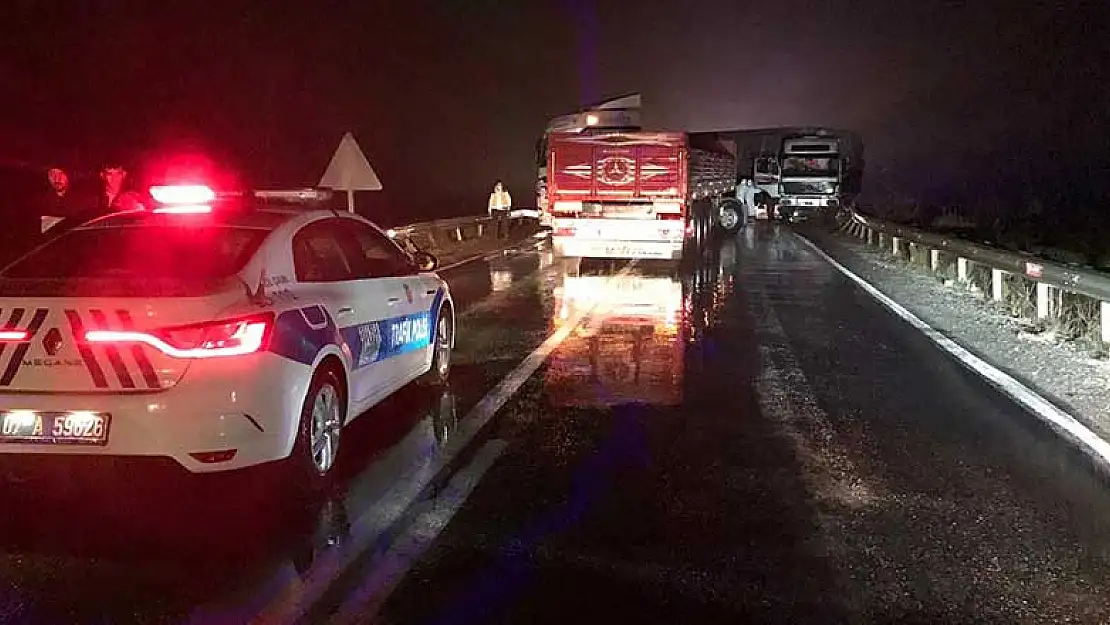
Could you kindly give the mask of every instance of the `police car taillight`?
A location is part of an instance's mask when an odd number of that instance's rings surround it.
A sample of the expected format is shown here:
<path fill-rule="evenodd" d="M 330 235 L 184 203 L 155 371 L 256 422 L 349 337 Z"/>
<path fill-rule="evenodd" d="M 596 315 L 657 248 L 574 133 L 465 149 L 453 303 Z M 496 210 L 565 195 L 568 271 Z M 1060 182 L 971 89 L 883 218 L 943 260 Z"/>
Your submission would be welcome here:
<path fill-rule="evenodd" d="M 248 317 L 160 329 L 149 333 L 128 331 L 88 331 L 85 335 L 86 341 L 93 343 L 144 343 L 172 357 L 179 358 L 208 358 L 251 354 L 267 348 L 274 321 L 273 314 L 263 314 Z"/>

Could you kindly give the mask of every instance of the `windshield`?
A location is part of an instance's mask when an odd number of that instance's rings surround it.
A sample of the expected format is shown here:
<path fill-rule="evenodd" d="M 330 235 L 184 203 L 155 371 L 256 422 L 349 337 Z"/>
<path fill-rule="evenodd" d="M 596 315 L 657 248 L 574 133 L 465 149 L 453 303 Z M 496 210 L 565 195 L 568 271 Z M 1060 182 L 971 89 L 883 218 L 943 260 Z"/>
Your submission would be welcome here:
<path fill-rule="evenodd" d="M 0 277 L 12 279 L 96 278 L 172 280 L 210 280 L 228 277 L 240 270 L 268 234 L 267 230 L 217 226 L 183 227 L 161 226 L 94 228 L 73 230 L 55 239 L 7 268 Z"/>
<path fill-rule="evenodd" d="M 838 175 L 839 169 L 839 159 L 835 157 L 806 157 L 792 156 L 783 158 L 782 177 L 834 177 Z"/>
<path fill-rule="evenodd" d="M 777 161 L 774 157 L 761 157 L 756 160 L 755 170 L 756 174 L 763 174 L 771 176 L 777 176 L 779 173 L 779 167 Z"/>

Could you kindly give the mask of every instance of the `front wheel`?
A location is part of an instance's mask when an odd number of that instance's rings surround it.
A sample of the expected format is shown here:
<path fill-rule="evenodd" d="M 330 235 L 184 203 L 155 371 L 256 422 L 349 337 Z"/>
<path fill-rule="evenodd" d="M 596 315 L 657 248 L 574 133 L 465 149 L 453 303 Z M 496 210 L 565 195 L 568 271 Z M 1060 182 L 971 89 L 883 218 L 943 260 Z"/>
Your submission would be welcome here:
<path fill-rule="evenodd" d="M 453 341 L 453 328 L 450 314 L 448 309 L 444 308 L 440 312 L 436 323 L 432 346 L 432 361 L 430 369 L 420 381 L 424 384 L 430 386 L 442 386 L 447 383 L 450 372 Z"/>
<path fill-rule="evenodd" d="M 737 201 L 733 200 L 727 200 L 719 206 L 718 224 L 727 234 L 732 234 L 738 231 L 745 222 L 746 212 L 744 205 Z"/>

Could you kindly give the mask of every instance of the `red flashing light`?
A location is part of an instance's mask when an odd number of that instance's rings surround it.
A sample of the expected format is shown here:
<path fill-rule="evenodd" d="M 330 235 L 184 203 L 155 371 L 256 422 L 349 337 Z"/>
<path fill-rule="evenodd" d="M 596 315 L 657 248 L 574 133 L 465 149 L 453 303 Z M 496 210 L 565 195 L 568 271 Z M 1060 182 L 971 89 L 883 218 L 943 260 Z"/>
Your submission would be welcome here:
<path fill-rule="evenodd" d="M 206 358 L 245 355 L 267 348 L 274 320 L 272 313 L 249 317 L 161 329 L 150 333 L 131 331 L 87 331 L 84 338 L 91 343 L 144 343 L 174 358 Z"/>
<path fill-rule="evenodd" d="M 0 333 L 0 342 L 19 342 L 27 340 L 30 334 L 26 331 L 20 330 L 2 330 Z"/>
<path fill-rule="evenodd" d="M 210 187 L 203 185 L 173 185 L 171 186 L 154 186 L 150 188 L 150 195 L 159 204 L 183 206 L 187 205 L 193 208 L 210 203 L 216 199 L 216 194 Z M 169 212 L 162 209 L 160 212 Z M 190 213 L 199 211 L 186 211 Z"/>
<path fill-rule="evenodd" d="M 212 212 L 211 206 L 207 205 L 174 205 L 158 207 L 153 210 L 154 213 L 169 214 L 208 214 Z"/>

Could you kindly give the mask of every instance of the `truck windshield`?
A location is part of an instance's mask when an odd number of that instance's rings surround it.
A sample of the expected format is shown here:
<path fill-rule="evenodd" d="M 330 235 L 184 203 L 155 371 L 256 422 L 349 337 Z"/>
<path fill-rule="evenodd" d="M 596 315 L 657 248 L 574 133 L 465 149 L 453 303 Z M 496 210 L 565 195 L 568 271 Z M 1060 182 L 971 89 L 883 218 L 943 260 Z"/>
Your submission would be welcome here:
<path fill-rule="evenodd" d="M 839 172 L 839 159 L 835 157 L 805 157 L 791 156 L 783 159 L 782 172 L 782 177 L 836 177 Z"/>
<path fill-rule="evenodd" d="M 773 176 L 777 176 L 779 173 L 779 167 L 777 161 L 774 157 L 761 157 L 756 160 L 755 171 L 756 174 L 763 174 Z"/>

